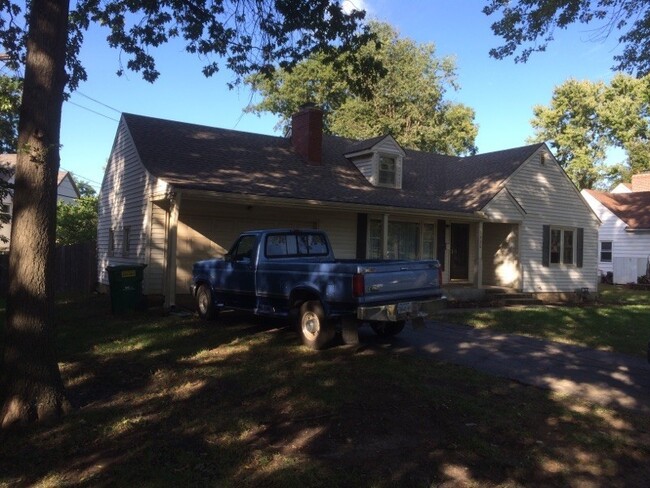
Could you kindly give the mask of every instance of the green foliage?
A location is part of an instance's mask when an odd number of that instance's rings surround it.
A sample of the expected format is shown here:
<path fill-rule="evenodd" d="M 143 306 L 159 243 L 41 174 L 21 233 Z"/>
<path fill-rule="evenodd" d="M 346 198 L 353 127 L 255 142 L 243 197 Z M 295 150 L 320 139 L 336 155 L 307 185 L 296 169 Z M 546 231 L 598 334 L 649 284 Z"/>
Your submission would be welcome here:
<path fill-rule="evenodd" d="M 477 151 L 474 143 L 478 129 L 474 122 L 474 112 L 471 108 L 445 100 L 446 90 L 457 88 L 454 59 L 448 58 L 437 59 L 433 44 L 420 45 L 409 39 L 404 39 L 388 24 L 371 22 L 369 26 L 379 43 L 371 42 L 364 44 L 355 55 L 341 54 L 332 65 L 326 64 L 326 54 L 318 53 L 289 70 L 278 70 L 271 78 L 260 74 L 248 78 L 247 82 L 263 96 L 262 101 L 247 108 L 249 112 L 259 113 L 268 111 L 281 116 L 280 126 L 287 126 L 292 114 L 307 101 L 316 103 L 325 110 L 324 128 L 327 133 L 354 139 L 364 139 L 390 133 L 402 146 L 447 154 L 472 154 Z M 357 56 L 378 61 L 385 70 L 384 76 L 366 82 L 366 91 L 360 94 L 356 88 L 362 84 L 353 71 L 353 64 Z"/>
<path fill-rule="evenodd" d="M 126 57 L 126 66 L 120 64 L 117 74 L 122 75 L 126 69 L 140 73 L 145 80 L 153 82 L 159 75 L 154 56 L 156 47 L 176 38 L 184 40 L 186 52 L 198 55 L 206 62 L 202 72 L 207 76 L 217 73 L 221 62 L 234 73 L 236 84 L 245 75 L 252 72 L 271 73 L 277 66 L 287 67 L 317 50 L 333 55 L 340 51 L 353 51 L 359 44 L 369 40 L 368 32 L 359 28 L 365 15 L 364 11 L 355 10 L 348 14 L 344 13 L 341 2 L 330 0 L 315 1 L 307 0 L 261 0 L 254 2 L 239 0 L 199 0 L 188 2 L 169 0 L 154 2 L 143 0 L 78 0 L 70 14 L 67 56 L 68 87 L 73 90 L 88 76 L 78 57 L 86 31 L 91 23 L 97 23 L 107 30 L 107 40 L 110 46 L 120 50 L 120 60 Z M 0 43 L 11 56 L 10 66 L 17 67 L 24 59 L 25 33 L 17 19 L 24 14 L 21 2 L 0 1 Z"/>
<path fill-rule="evenodd" d="M 579 189 L 610 185 L 629 178 L 631 174 L 650 169 L 650 75 L 639 79 L 623 74 L 617 74 L 610 83 L 570 80 L 557 87 L 548 106 L 535 106 L 532 124 L 536 134 L 533 141 L 549 141 L 560 163 Z M 607 150 L 614 147 L 624 149 L 627 159 L 614 165 L 605 165 Z"/>
<path fill-rule="evenodd" d="M 22 82 L 20 78 L 7 76 L 0 76 L 0 153 L 16 153 L 18 129 L 18 120 L 22 90 Z"/>
<path fill-rule="evenodd" d="M 488 0 L 483 12 L 488 16 L 500 12 L 502 17 L 491 25 L 493 32 L 504 39 L 505 43 L 501 46 L 490 50 L 490 56 L 500 59 L 513 55 L 521 48 L 515 58 L 515 62 L 526 62 L 533 52 L 545 51 L 549 42 L 553 40 L 555 28 L 563 29 L 574 23 L 590 24 L 593 40 L 600 40 L 614 31 L 622 32 L 619 41 L 623 48 L 622 54 L 613 57 L 617 64 L 614 69 L 642 76 L 650 73 L 650 38 L 648 31 L 650 24 L 650 0 L 521 0 L 517 2 L 502 0 Z"/>
<path fill-rule="evenodd" d="M 57 204 L 57 214 L 56 243 L 59 245 L 65 245 L 96 240 L 98 217 L 98 198 L 93 196 L 80 197 L 75 203 L 67 203 L 60 201 Z"/>

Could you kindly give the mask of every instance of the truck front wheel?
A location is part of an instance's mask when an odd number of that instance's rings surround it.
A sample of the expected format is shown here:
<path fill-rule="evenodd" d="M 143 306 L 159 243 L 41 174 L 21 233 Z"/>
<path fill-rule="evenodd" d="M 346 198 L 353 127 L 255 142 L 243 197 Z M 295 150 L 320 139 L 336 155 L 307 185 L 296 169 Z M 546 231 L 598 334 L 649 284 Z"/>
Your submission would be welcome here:
<path fill-rule="evenodd" d="M 217 314 L 212 297 L 212 293 L 209 286 L 203 283 L 198 289 L 196 295 L 197 308 L 200 318 L 207 320 L 211 320 L 216 318 Z"/>
<path fill-rule="evenodd" d="M 397 321 L 395 322 L 377 322 L 371 323 L 371 327 L 376 334 L 382 337 L 391 337 L 398 334 L 404 329 L 405 325 L 405 321 Z"/>
<path fill-rule="evenodd" d="M 331 343 L 335 335 L 335 330 L 331 323 L 327 322 L 322 305 L 318 300 L 313 301 L 308 301 L 302 304 L 300 308 L 300 315 L 299 326 L 302 339 L 304 345 L 312 349 L 317 350 L 322 349 Z"/>

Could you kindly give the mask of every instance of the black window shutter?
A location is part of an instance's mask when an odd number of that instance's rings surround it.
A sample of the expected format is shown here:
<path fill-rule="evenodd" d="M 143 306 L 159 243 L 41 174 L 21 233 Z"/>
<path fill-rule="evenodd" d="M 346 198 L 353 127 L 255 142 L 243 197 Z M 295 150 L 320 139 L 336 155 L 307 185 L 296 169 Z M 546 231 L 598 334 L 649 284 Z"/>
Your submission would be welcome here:
<path fill-rule="evenodd" d="M 357 214 L 357 240 L 356 255 L 357 259 L 366 259 L 367 257 L 366 253 L 367 245 L 368 223 L 368 214 Z"/>
<path fill-rule="evenodd" d="M 440 263 L 443 270 L 445 269 L 445 262 L 446 240 L 446 220 L 438 220 L 437 227 L 437 246 L 436 244 L 437 252 L 437 259 Z"/>
<path fill-rule="evenodd" d="M 579 269 L 583 267 L 584 242 L 584 228 L 577 228 L 577 243 L 576 247 L 577 251 L 576 261 L 576 265 Z"/>
<path fill-rule="evenodd" d="M 542 252 L 542 265 L 547 268 L 550 264 L 550 225 L 543 225 L 543 229 Z"/>

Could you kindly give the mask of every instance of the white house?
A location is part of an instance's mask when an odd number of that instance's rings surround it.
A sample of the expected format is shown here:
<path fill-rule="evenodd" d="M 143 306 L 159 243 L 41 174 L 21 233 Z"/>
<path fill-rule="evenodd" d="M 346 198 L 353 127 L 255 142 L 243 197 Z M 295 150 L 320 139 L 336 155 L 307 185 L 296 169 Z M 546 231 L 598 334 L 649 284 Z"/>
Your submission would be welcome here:
<path fill-rule="evenodd" d="M 193 261 L 224 254 L 239 232 L 253 228 L 296 227 L 319 228 L 328 232 L 338 258 L 438 258 L 443 265 L 445 286 L 479 290 L 496 285 L 539 294 L 574 294 L 576 289 L 597 287 L 597 230 L 599 222 L 544 143 L 467 157 L 454 157 L 404 149 L 388 134 L 361 142 L 322 134 L 322 111 L 308 106 L 293 117 L 291 138 L 253 134 L 123 113 L 101 187 L 98 224 L 99 281 L 108 286 L 107 265 L 146 263 L 143 286 L 145 293 L 164 295 L 168 305 L 173 304 L 177 293 L 187 293 Z"/>
<path fill-rule="evenodd" d="M 59 171 L 57 183 L 57 200 L 68 203 L 74 203 L 80 196 L 79 191 L 70 173 L 66 171 Z M 9 177 L 8 181 L 11 185 L 14 181 L 14 175 L 16 164 L 17 154 L 0 154 L 0 165 L 9 171 Z M 0 236 L 6 237 L 6 243 L 0 238 L 0 252 L 8 252 L 10 244 L 11 221 L 7 224 L 2 224 L 2 228 L 0 228 Z M 4 214 L 12 215 L 13 206 L 11 195 L 2 202 L 0 208 L 0 212 Z"/>
<path fill-rule="evenodd" d="M 621 184 L 611 193 L 588 190 L 582 190 L 583 196 L 602 222 L 599 232 L 599 251 L 598 268 L 601 275 L 612 273 L 613 282 L 619 284 L 636 283 L 639 276 L 645 274 L 650 256 L 650 173 L 644 173 L 633 176 L 631 184 Z"/>

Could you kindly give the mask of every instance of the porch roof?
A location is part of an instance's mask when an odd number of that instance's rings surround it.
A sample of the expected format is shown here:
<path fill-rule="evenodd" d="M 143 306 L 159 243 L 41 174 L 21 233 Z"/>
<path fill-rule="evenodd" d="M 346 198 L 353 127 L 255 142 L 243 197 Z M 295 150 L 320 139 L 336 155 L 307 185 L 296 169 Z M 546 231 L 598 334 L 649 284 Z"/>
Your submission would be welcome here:
<path fill-rule="evenodd" d="M 376 187 L 370 184 L 351 161 L 343 156 L 360 147 L 360 142 L 324 134 L 322 165 L 309 165 L 295 152 L 289 139 L 285 138 L 223 129 L 123 113 L 123 121 L 129 130 L 142 163 L 151 174 L 180 189 L 328 202 L 412 209 L 470 213 L 482 209 L 501 188 L 508 177 L 543 144 L 539 144 L 467 157 L 448 156 L 406 149 L 403 161 L 402 189 Z"/>

